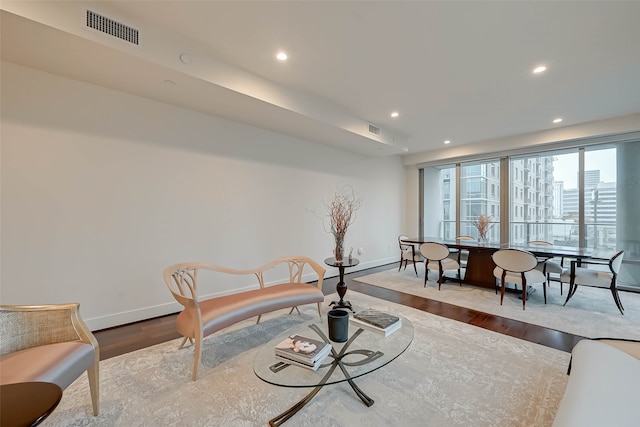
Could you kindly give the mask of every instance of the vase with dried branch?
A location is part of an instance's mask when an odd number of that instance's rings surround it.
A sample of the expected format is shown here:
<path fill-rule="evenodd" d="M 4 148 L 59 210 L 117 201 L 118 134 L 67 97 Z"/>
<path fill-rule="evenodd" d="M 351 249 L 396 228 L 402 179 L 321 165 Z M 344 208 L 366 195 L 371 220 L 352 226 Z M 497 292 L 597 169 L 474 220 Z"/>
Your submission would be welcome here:
<path fill-rule="evenodd" d="M 359 209 L 362 203 L 362 198 L 356 194 L 351 186 L 346 186 L 334 193 L 330 201 L 323 201 L 330 224 L 330 231 L 325 225 L 324 218 L 320 218 L 323 222 L 326 231 L 331 233 L 334 237 L 335 243 L 334 255 L 337 261 L 341 261 L 344 253 L 344 243 L 346 234 L 349 227 L 355 220 Z"/>
<path fill-rule="evenodd" d="M 480 215 L 477 220 L 472 221 L 473 225 L 477 228 L 478 232 L 479 241 L 483 243 L 487 243 L 489 239 L 488 236 L 488 232 L 490 231 L 494 224 L 491 223 L 491 217 L 486 215 Z"/>

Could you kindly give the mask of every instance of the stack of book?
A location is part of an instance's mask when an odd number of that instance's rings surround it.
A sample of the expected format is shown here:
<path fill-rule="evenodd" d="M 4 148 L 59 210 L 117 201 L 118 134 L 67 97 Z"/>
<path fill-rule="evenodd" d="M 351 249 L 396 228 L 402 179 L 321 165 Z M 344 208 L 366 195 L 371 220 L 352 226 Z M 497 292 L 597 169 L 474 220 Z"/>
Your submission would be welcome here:
<path fill-rule="evenodd" d="M 302 367 L 312 370 L 317 370 L 324 360 L 330 354 L 332 347 L 330 344 L 321 341 L 298 335 L 292 335 L 284 340 L 275 347 L 275 358 L 285 363 Z"/>
<path fill-rule="evenodd" d="M 388 313 L 373 309 L 366 309 L 360 311 L 352 316 L 350 320 L 353 325 L 363 329 L 381 333 L 388 336 L 402 327 L 402 319 Z"/>

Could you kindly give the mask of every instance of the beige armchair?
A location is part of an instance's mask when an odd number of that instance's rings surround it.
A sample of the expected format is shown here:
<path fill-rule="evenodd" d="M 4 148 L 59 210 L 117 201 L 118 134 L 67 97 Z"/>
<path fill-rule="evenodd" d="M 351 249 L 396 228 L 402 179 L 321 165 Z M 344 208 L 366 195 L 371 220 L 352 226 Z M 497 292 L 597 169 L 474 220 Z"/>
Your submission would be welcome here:
<path fill-rule="evenodd" d="M 99 349 L 98 342 L 79 315 L 79 303 L 66 304 L 34 306 L 14 306 L 4 305 L 0 306 L 0 384 L 8 384 L 37 381 L 55 383 L 64 390 L 85 371 L 87 370 L 94 415 L 99 415 Z"/>

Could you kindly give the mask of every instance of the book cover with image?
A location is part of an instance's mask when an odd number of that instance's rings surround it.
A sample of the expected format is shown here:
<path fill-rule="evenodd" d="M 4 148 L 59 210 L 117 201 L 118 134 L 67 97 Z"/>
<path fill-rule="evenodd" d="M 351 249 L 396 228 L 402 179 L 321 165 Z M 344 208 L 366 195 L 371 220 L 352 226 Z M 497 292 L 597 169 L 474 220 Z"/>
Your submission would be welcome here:
<path fill-rule="evenodd" d="M 275 347 L 275 353 L 289 359 L 296 360 L 309 364 L 312 364 L 316 361 L 328 355 L 331 350 L 331 345 L 322 341 L 313 339 L 299 335 L 293 335 L 285 339 Z"/>
<path fill-rule="evenodd" d="M 360 311 L 353 316 L 354 319 L 384 330 L 393 326 L 402 320 L 398 317 L 385 312 L 373 309 L 366 309 Z"/>

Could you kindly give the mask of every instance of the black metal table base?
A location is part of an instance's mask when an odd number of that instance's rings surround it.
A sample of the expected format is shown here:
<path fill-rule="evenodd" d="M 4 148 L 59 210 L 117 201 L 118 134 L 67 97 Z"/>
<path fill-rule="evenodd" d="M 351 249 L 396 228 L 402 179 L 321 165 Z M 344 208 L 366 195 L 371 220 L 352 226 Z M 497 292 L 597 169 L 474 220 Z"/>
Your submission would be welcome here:
<path fill-rule="evenodd" d="M 340 299 L 339 301 L 332 301 L 329 305 L 334 307 L 332 308 L 345 308 L 355 312 L 352 307 L 350 302 L 343 299 L 347 291 L 347 286 L 344 280 L 344 274 L 345 268 L 355 266 L 359 264 L 359 260 L 354 258 L 349 257 L 348 260 L 342 261 L 336 261 L 335 258 L 329 258 L 325 260 L 325 264 L 332 266 L 337 267 L 339 271 L 339 282 L 337 283 L 336 290 L 338 295 Z"/>
<path fill-rule="evenodd" d="M 349 352 L 346 351 L 352 343 L 364 330 L 358 329 L 352 336 L 343 347 L 340 353 L 336 353 L 334 349 L 331 350 L 331 356 L 334 360 L 331 362 L 331 367 L 323 377 L 320 382 L 313 390 L 297 403 L 279 415 L 269 421 L 269 426 L 280 426 L 294 415 L 301 409 L 321 390 L 338 366 L 347 379 L 347 381 L 356 394 L 368 408 L 375 402 L 361 390 L 349 376 L 346 366 L 355 366 L 368 363 L 382 356 L 384 353 L 367 350 L 356 350 Z M 352 354 L 363 354 L 365 358 L 356 362 L 342 362 L 343 357 Z M 328 343 L 330 342 L 323 332 L 314 324 L 309 326 Z"/>
<path fill-rule="evenodd" d="M 345 301 L 341 299 L 342 300 L 336 301 L 332 301 L 329 305 L 334 307 L 332 308 L 346 308 L 354 312 L 352 305 L 350 302 L 351 301 Z"/>

